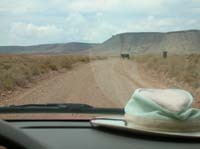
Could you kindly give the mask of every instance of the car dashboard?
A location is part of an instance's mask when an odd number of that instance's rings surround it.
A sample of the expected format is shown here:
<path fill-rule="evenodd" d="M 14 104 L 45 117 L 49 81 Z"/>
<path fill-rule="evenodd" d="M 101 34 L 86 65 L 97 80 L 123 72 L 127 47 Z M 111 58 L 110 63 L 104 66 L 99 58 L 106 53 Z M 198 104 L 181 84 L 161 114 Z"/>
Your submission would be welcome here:
<path fill-rule="evenodd" d="M 159 148 L 166 149 L 196 149 L 200 147 L 200 141 L 196 140 L 187 140 L 175 138 L 164 138 L 149 136 L 144 135 L 146 134 L 137 134 L 125 132 L 118 130 L 111 129 L 105 128 L 97 128 L 92 126 L 89 120 L 7 120 L 11 125 L 18 128 L 33 138 L 37 141 L 41 142 L 47 148 L 57 149 L 61 148 L 80 149 L 113 149 L 146 149 L 144 148 L 153 149 Z"/>

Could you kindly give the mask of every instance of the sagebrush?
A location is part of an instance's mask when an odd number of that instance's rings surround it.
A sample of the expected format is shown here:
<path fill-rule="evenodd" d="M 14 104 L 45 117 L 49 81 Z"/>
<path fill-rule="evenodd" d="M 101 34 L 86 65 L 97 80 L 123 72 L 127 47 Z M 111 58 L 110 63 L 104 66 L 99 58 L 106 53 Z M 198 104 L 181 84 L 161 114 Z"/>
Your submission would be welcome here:
<path fill-rule="evenodd" d="M 0 91 L 7 90 L 12 90 L 16 88 L 17 87 L 25 87 L 28 83 L 32 81 L 35 76 L 39 76 L 43 74 L 47 73 L 51 71 L 57 71 L 63 69 L 71 69 L 75 63 L 80 62 L 86 63 L 97 58 L 86 56 L 80 56 L 60 55 L 0 55 Z"/>
<path fill-rule="evenodd" d="M 142 64 L 147 70 L 150 69 L 157 73 L 159 78 L 159 75 L 165 75 L 166 79 L 172 79 L 176 81 L 174 84 L 170 84 L 173 87 L 175 83 L 180 88 L 189 89 L 199 100 L 200 96 L 200 54 L 179 55 L 169 55 L 165 60 L 161 55 L 145 54 L 147 55 L 142 55 L 134 56 L 133 59 Z M 184 83 L 188 87 L 183 86 Z"/>

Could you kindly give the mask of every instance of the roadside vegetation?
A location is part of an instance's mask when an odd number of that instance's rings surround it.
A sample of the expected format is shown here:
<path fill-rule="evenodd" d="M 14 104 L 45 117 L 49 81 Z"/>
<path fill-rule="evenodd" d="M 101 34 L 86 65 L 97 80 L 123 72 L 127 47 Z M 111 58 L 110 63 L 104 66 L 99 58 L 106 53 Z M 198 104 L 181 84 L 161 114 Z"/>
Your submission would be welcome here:
<path fill-rule="evenodd" d="M 199 99 L 200 97 L 200 54 L 180 55 L 169 55 L 165 60 L 161 55 L 157 55 L 147 54 L 149 55 L 144 55 L 134 56 L 133 59 L 137 61 L 144 69 L 149 70 L 149 69 L 153 71 L 153 72 L 157 74 L 157 78 L 159 78 L 166 82 L 169 86 L 174 87 L 183 88 L 188 90 L 192 92 L 195 97 Z"/>
<path fill-rule="evenodd" d="M 72 68 L 74 64 L 79 63 L 87 63 L 91 60 L 98 59 L 102 59 L 102 57 L 93 57 L 93 58 L 86 56 L 82 56 L 54 55 L 1 55 L 0 58 L 0 93 L 6 91 L 11 91 L 15 89 L 17 87 L 26 87 L 29 83 L 34 81 L 34 78 L 36 78 L 40 76 L 49 72 L 54 71 L 67 70 Z"/>

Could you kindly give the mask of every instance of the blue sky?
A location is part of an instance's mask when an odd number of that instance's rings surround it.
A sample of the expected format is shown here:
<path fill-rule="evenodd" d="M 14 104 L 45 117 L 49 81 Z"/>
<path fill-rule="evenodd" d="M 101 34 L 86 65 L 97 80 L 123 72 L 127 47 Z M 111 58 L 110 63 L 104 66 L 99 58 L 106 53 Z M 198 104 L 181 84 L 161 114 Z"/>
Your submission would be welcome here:
<path fill-rule="evenodd" d="M 124 32 L 164 32 L 191 29 L 200 29 L 200 0 L 31 0 L 0 0 L 0 45 L 30 45 L 52 43 L 64 43 L 73 41 L 88 42 L 102 42 L 104 41 L 113 35 Z"/>

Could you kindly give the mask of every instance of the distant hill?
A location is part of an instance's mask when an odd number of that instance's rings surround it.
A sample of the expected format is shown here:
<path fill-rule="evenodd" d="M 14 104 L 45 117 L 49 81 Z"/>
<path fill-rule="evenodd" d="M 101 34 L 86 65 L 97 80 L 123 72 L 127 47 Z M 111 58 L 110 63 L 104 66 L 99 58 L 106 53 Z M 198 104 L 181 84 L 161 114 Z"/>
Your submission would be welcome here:
<path fill-rule="evenodd" d="M 133 53 L 131 54 L 138 53 L 159 53 L 164 50 L 169 52 L 172 53 L 193 53 L 200 52 L 200 30 L 186 30 L 188 31 L 167 32 L 168 33 L 153 32 L 131 33 L 126 33 L 118 34 L 105 41 L 105 42 L 93 48 L 94 53 L 105 54 L 118 55 L 121 53 Z"/>
<path fill-rule="evenodd" d="M 75 42 L 59 44 L 49 44 L 30 46 L 0 46 L 0 53 L 19 53 L 17 54 L 26 53 L 50 53 L 54 54 L 58 53 L 75 54 L 90 54 L 88 53 L 99 55 L 101 54 L 106 55 L 118 55 L 121 53 L 129 53 L 133 54 L 138 53 L 138 54 L 143 53 L 159 53 L 163 51 L 167 51 L 170 53 L 196 53 L 196 52 L 200 53 L 200 30 L 187 30 L 183 31 L 169 32 L 164 33 L 158 32 L 152 32 L 124 33 L 115 35 L 111 37 L 111 38 L 100 44 L 86 43 Z"/>
<path fill-rule="evenodd" d="M 12 53 L 16 54 L 20 54 L 24 53 L 26 54 L 30 53 L 31 54 L 38 53 L 43 54 L 47 53 L 52 54 L 60 53 L 73 54 L 75 53 L 80 54 L 88 54 L 90 48 L 92 48 L 99 44 L 89 43 L 71 42 L 70 43 L 62 44 L 46 44 L 42 45 L 28 46 L 0 46 L 0 53 L 5 53 L 12 54 Z"/>

